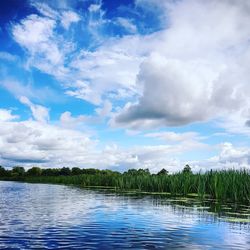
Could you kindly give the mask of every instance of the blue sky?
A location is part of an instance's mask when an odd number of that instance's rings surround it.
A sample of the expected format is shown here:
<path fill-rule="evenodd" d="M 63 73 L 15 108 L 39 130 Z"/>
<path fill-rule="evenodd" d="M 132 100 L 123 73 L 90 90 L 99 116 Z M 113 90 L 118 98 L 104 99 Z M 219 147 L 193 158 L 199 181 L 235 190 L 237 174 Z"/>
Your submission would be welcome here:
<path fill-rule="evenodd" d="M 87 1 L 89 0 L 27 1 L 0 1 L 0 164 L 6 166 L 21 165 L 29 167 L 35 165 L 46 167 L 74 166 L 85 167 L 108 168 L 122 171 L 128 168 L 149 168 L 153 173 L 165 167 L 172 172 L 179 171 L 188 162 L 196 171 L 214 168 L 249 168 L 250 156 L 249 140 L 250 130 L 250 114 L 249 87 L 250 39 L 249 18 L 250 4 L 246 1 L 233 1 L 170 0 L 163 2 L 159 0 Z"/>

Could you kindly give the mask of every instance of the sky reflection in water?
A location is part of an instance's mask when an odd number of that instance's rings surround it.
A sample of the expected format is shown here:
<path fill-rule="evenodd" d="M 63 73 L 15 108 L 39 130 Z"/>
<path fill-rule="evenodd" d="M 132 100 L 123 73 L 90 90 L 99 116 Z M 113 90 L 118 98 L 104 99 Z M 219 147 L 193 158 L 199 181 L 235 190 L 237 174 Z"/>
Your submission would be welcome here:
<path fill-rule="evenodd" d="M 0 248 L 17 249 L 50 249 L 54 248 L 61 249 L 75 248 L 82 249 L 164 249 L 168 248 L 203 249 L 250 249 L 250 223 L 231 223 L 221 220 L 215 215 L 204 209 L 184 207 L 162 198 L 147 196 L 142 197 L 119 195 L 56 185 L 15 183 L 11 182 L 0 182 Z M 245 211 L 249 211 L 249 207 L 246 207 Z"/>

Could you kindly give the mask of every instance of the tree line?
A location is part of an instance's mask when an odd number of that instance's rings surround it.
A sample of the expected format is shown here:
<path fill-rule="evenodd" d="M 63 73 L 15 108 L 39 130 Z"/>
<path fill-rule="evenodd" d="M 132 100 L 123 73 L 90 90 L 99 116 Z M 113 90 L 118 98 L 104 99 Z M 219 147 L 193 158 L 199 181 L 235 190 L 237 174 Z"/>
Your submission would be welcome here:
<path fill-rule="evenodd" d="M 103 170 L 91 168 L 82 168 L 76 167 L 70 168 L 66 167 L 60 168 L 45 168 L 45 169 L 38 167 L 32 167 L 30 168 L 26 171 L 24 167 L 18 166 L 16 166 L 9 170 L 4 168 L 5 167 L 0 166 L 0 177 L 14 177 L 37 176 L 61 176 L 80 175 L 87 174 L 92 175 L 101 174 L 106 175 L 110 175 L 114 174 L 117 175 L 121 175 L 122 173 L 121 173 L 117 171 L 107 170 L 109 169 Z M 133 176 L 142 175 L 154 175 L 156 174 L 151 174 L 149 170 L 150 169 L 130 169 L 127 171 L 122 174 L 129 175 Z M 181 172 L 191 174 L 192 172 L 190 165 L 186 165 Z M 167 175 L 170 173 L 165 169 L 163 167 L 156 175 Z"/>

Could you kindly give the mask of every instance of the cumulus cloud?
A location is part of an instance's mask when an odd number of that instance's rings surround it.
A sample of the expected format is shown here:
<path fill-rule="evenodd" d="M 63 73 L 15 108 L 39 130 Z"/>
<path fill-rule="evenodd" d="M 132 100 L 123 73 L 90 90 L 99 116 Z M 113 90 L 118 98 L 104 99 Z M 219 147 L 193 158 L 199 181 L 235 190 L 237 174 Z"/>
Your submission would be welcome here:
<path fill-rule="evenodd" d="M 237 168 L 245 167 L 249 169 L 250 155 L 249 147 L 235 147 L 230 143 L 224 143 L 219 145 L 219 154 L 211 158 L 200 161 L 190 161 L 180 160 L 179 156 L 185 153 L 193 152 L 202 148 L 207 149 L 208 145 L 200 143 L 194 139 L 198 135 L 185 133 L 179 134 L 175 133 L 151 134 L 147 135 L 151 137 L 162 138 L 167 142 L 165 144 L 151 145 L 139 145 L 128 148 L 120 147 L 116 145 L 105 145 L 101 150 L 98 140 L 92 138 L 88 132 L 84 130 L 75 130 L 75 128 L 66 127 L 59 123 L 43 123 L 35 120 L 15 121 L 16 116 L 11 115 L 11 110 L 0 110 L 0 164 L 21 164 L 24 166 L 32 166 L 35 164 L 42 167 L 59 167 L 66 166 L 73 167 L 73 166 L 84 167 L 107 168 L 115 170 L 124 171 L 130 168 L 148 168 L 153 172 L 158 172 L 160 169 L 165 168 L 172 172 L 180 171 L 186 163 L 190 163 L 194 171 L 224 168 L 229 166 Z M 63 113 L 61 119 L 71 123 L 73 118 L 70 113 Z M 168 144 L 169 140 L 176 144 Z"/>
<path fill-rule="evenodd" d="M 122 99 L 130 97 L 137 92 L 135 89 L 136 75 L 139 69 L 139 65 L 142 60 L 141 56 L 137 55 L 138 53 L 143 54 L 143 48 L 139 48 L 138 37 L 132 37 L 130 38 L 118 39 L 105 43 L 93 52 L 82 50 L 77 57 L 73 59 L 70 65 L 79 80 L 71 85 L 67 85 L 72 89 L 66 92 L 71 95 L 98 105 L 102 102 L 103 96 L 110 96 L 112 100 L 116 96 L 118 96 Z M 130 42 L 135 40 L 136 46 L 130 49 L 128 49 Z M 137 47 L 139 51 L 136 51 Z"/>
<path fill-rule="evenodd" d="M 98 141 L 93 139 L 86 133 L 69 128 L 62 127 L 59 125 L 43 124 L 37 121 L 28 120 L 19 122 L 11 121 L 0 121 L 0 163 L 16 164 L 17 163 L 27 166 L 34 165 L 51 167 L 74 166 L 84 167 L 107 168 L 123 171 L 129 168 L 150 168 L 151 171 L 157 171 L 167 166 L 170 171 L 176 171 L 182 167 L 181 162 L 172 156 L 179 153 L 184 148 L 173 147 L 169 145 L 145 146 L 135 146 L 129 149 L 122 148 L 115 145 L 106 145 L 103 149 L 99 149 Z M 185 148 L 185 150 L 190 150 L 190 148 Z"/>
<path fill-rule="evenodd" d="M 106 17 L 101 4 L 93 4 L 89 6 L 85 28 L 85 35 L 90 36 L 93 43 L 92 50 L 84 48 L 74 54 L 75 45 L 66 36 L 62 37 L 57 31 L 59 20 L 66 29 L 72 23 L 80 21 L 80 16 L 74 12 L 56 11 L 45 4 L 33 4 L 43 16 L 31 15 L 22 20 L 19 24 L 13 25 L 13 38 L 31 54 L 30 64 L 56 77 L 64 87 L 67 94 L 87 101 L 100 106 L 105 98 L 112 100 L 118 99 L 127 104 L 113 118 L 110 124 L 135 129 L 162 126 L 179 126 L 195 122 L 205 121 L 226 115 L 231 112 L 243 111 L 245 120 L 249 120 L 249 115 L 246 111 L 249 106 L 248 95 L 250 91 L 248 85 L 249 76 L 248 66 L 250 58 L 250 52 L 248 43 L 250 32 L 247 24 L 250 20 L 249 14 L 250 6 L 246 1 L 237 1 L 226 0 L 218 2 L 214 0 L 205 2 L 200 0 L 169 1 L 163 4 L 159 1 L 141 0 L 135 2 L 136 8 L 143 8 L 146 12 L 149 5 L 155 16 L 160 10 L 162 21 L 162 27 L 160 31 L 145 35 L 138 34 L 131 20 L 123 17 L 118 17 L 112 21 Z M 121 37 L 105 37 L 102 30 L 106 25 L 117 21 L 128 29 L 133 30 L 135 34 Z"/>
<path fill-rule="evenodd" d="M 9 121 L 17 119 L 18 117 L 17 115 L 13 115 L 11 110 L 1 109 L 0 110 L 0 121 L 4 122 L 5 121 Z"/>
<path fill-rule="evenodd" d="M 168 6 L 169 27 L 163 31 L 153 46 L 151 55 L 147 57 L 141 65 L 136 84 L 143 85 L 143 93 L 135 103 L 127 104 L 124 108 L 116 117 L 114 123 L 119 126 L 125 126 L 133 128 L 139 127 L 168 126 L 178 126 L 201 121 L 205 121 L 237 111 L 247 110 L 250 106 L 247 96 L 249 92 L 248 84 L 250 77 L 248 70 L 250 52 L 248 42 L 250 35 L 250 30 L 246 24 L 250 21 L 249 13 L 250 7 L 245 1 L 203 1 L 185 0 Z"/>
<path fill-rule="evenodd" d="M 60 123 L 63 127 L 74 128 L 79 128 L 85 126 L 83 125 L 88 125 L 99 124 L 109 117 L 110 117 L 112 109 L 112 105 L 107 99 L 105 102 L 104 100 L 103 106 L 95 109 L 95 113 L 92 115 L 84 115 L 72 116 L 71 112 L 67 111 L 62 113 L 60 117 Z"/>
<path fill-rule="evenodd" d="M 90 5 L 83 18 L 80 14 L 65 8 L 54 9 L 43 3 L 31 2 L 40 13 L 28 16 L 12 26 L 13 39 L 28 53 L 28 67 L 33 67 L 56 78 L 68 95 L 85 100 L 97 106 L 92 116 L 83 115 L 75 116 L 69 111 L 62 113 L 59 121 L 49 121 L 49 109 L 30 101 L 35 94 L 30 86 L 20 86 L 13 82 L 0 83 L 31 109 L 34 120 L 15 122 L 15 118 L 9 110 L 0 111 L 0 153 L 1 159 L 32 163 L 78 166 L 106 167 L 120 169 L 147 167 L 154 171 L 165 167 L 173 172 L 181 169 L 186 162 L 178 160 L 181 153 L 210 148 L 202 140 L 199 134 L 194 132 L 177 133 L 171 132 L 153 132 L 144 134 L 148 138 L 160 140 L 160 145 L 134 146 L 128 149 L 113 145 L 108 145 L 102 149 L 84 130 L 83 124 L 99 122 L 109 119 L 110 126 L 126 127 L 130 131 L 167 126 L 181 126 L 198 122 L 214 121 L 230 133 L 250 133 L 250 101 L 249 74 L 250 51 L 249 46 L 250 30 L 247 24 L 250 23 L 250 4 L 243 0 L 204 1 L 198 0 L 164 1 L 136 0 L 135 11 L 141 8 L 144 13 L 149 12 L 161 20 L 160 30 L 141 33 L 137 21 L 119 16 L 108 19 L 100 3 Z M 238 148 L 228 143 L 220 144 L 218 155 L 203 162 L 193 162 L 196 170 L 229 165 L 249 166 L 249 150 L 244 147 Z M 120 37 L 115 37 L 106 32 L 109 26 L 118 24 L 128 31 Z M 85 42 L 77 44 L 74 36 L 76 32 Z M 9 55 L 0 53 L 0 57 L 6 60 L 13 60 Z M 82 28 L 74 30 L 77 26 Z"/>
<path fill-rule="evenodd" d="M 72 166 L 74 162 L 78 162 L 86 156 L 90 149 L 92 143 L 88 137 L 83 133 L 68 129 L 60 128 L 62 127 L 47 124 L 43 124 L 37 121 L 24 121 L 20 122 L 1 122 L 0 125 L 0 158 L 9 162 L 28 163 L 49 163 L 50 164 L 57 163 L 57 167 L 60 164 L 69 164 Z"/>
<path fill-rule="evenodd" d="M 238 169 L 243 168 L 250 169 L 250 151 L 249 147 L 244 146 L 238 147 L 229 142 L 225 142 L 218 145 L 219 149 L 219 153 L 215 156 L 198 163 L 196 167 L 197 169 L 199 168 L 204 170 L 215 169 L 226 169 L 231 168 Z"/>
<path fill-rule="evenodd" d="M 69 166 L 109 168 L 119 170 L 125 170 L 132 167 L 136 168 L 143 167 L 147 167 L 157 169 L 165 157 L 164 163 L 166 160 L 166 156 L 178 151 L 178 149 L 167 145 L 151 146 L 136 146 L 130 149 L 121 148 L 115 145 L 106 145 L 102 150 L 98 149 L 98 142 L 90 137 L 88 133 L 70 128 L 66 128 L 59 124 L 55 125 L 33 120 L 20 121 L 18 122 L 13 120 L 17 117 L 11 115 L 11 111 L 7 110 L 0 110 L 0 160 L 1 164 L 8 163 L 16 164 L 17 163 L 27 166 L 34 165 L 55 167 L 62 166 Z M 72 120 L 71 114 L 63 113 L 61 119 Z M 154 162 L 157 157 L 158 161 Z M 25 101 L 31 105 L 26 99 Z"/>

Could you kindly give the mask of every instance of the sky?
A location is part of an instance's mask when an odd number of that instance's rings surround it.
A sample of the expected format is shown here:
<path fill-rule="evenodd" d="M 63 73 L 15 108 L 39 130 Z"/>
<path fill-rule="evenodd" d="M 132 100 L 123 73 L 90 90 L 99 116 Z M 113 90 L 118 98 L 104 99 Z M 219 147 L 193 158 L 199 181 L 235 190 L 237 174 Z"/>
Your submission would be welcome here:
<path fill-rule="evenodd" d="M 241 168 L 250 168 L 250 25 L 250 2 L 246 0 L 164 0 L 95 0 L 22 0 L 0 1 L 0 165 L 6 166 L 75 167 L 108 169 L 122 171 L 132 168 L 147 168 L 154 173 L 164 168 L 171 172 L 180 171 L 186 163 L 195 171 L 204 171 L 212 169 Z"/>

